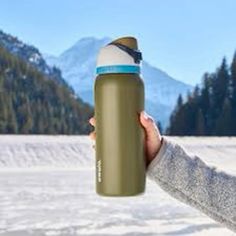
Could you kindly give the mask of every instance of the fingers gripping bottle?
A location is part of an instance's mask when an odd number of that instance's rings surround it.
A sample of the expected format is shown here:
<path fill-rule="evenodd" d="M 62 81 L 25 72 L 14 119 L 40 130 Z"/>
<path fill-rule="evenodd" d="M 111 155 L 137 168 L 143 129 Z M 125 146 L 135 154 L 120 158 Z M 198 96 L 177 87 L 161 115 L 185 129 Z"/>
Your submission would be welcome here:
<path fill-rule="evenodd" d="M 144 85 L 140 75 L 140 62 L 142 57 L 137 45 L 137 40 L 132 37 L 124 37 L 111 42 L 100 50 L 97 60 L 97 66 L 96 70 L 97 76 L 95 81 L 94 90 L 95 112 L 96 124 L 95 128 L 96 136 L 96 191 L 99 195 L 108 196 L 131 196 L 143 193 L 145 189 L 145 165 L 144 136 L 144 131 L 140 124 L 139 117 L 140 112 L 144 109 Z"/>

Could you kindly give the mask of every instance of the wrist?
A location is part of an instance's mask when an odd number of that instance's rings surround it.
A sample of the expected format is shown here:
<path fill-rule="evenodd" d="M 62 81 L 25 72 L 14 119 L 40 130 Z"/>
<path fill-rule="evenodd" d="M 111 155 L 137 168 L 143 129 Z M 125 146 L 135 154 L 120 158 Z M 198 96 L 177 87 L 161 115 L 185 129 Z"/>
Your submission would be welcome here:
<path fill-rule="evenodd" d="M 157 149 L 154 156 L 153 156 L 152 160 L 157 156 L 162 146 L 163 142 L 163 138 L 161 135 L 160 138 L 157 148 Z"/>
<path fill-rule="evenodd" d="M 156 147 L 152 155 L 150 157 L 149 155 L 147 166 L 154 160 L 152 159 L 155 159 L 157 157 L 160 150 L 163 144 L 163 138 L 160 134 L 159 139 L 157 143 Z"/>
<path fill-rule="evenodd" d="M 150 166 L 153 166 L 154 164 L 154 166 L 158 164 L 156 163 L 160 163 L 159 162 L 164 155 L 166 151 L 167 147 L 167 143 L 165 137 L 163 137 L 161 136 L 160 142 L 158 148 L 158 149 L 155 155 L 152 159 L 148 164 L 147 167 L 147 172 L 148 170 L 148 169 L 153 168 Z"/>

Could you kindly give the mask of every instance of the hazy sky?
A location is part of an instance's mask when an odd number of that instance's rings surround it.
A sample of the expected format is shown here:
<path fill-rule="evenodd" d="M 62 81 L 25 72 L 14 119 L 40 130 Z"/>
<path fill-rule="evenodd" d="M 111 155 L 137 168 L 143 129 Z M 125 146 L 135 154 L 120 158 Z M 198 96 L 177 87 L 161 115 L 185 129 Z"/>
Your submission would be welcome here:
<path fill-rule="evenodd" d="M 137 37 L 144 57 L 147 61 L 170 74 L 174 78 L 193 84 L 201 82 L 202 74 L 206 71 L 214 71 L 221 61 L 224 54 L 230 62 L 236 47 L 236 0 L 165 0 L 118 0 L 114 1 L 102 0 L 1 0 L 0 9 L 0 29 L 5 31 L 18 37 L 24 41 L 32 44 L 39 48 L 42 52 L 57 55 L 72 45 L 82 37 L 89 36 L 101 37 L 108 36 L 113 38 L 125 35 L 132 35 Z"/>

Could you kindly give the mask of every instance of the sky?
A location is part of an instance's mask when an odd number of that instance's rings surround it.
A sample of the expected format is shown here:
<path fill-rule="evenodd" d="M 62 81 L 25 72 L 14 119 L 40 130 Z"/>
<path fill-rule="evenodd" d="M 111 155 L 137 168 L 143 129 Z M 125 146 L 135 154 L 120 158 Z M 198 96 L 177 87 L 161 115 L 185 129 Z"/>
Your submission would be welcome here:
<path fill-rule="evenodd" d="M 58 55 L 70 47 L 80 39 L 89 36 L 93 36 L 98 38 L 107 37 L 113 38 L 130 35 L 137 37 L 140 49 L 145 60 L 177 79 L 193 85 L 200 83 L 203 73 L 208 72 L 213 72 L 220 63 L 224 55 L 230 62 L 236 49 L 236 0 L 173 0 L 118 0 L 114 1 L 104 0 L 11 0 L 1 0 L 0 9 L 0 29 L 17 37 L 25 42 L 33 45 L 40 49 L 41 52 L 54 55 Z"/>

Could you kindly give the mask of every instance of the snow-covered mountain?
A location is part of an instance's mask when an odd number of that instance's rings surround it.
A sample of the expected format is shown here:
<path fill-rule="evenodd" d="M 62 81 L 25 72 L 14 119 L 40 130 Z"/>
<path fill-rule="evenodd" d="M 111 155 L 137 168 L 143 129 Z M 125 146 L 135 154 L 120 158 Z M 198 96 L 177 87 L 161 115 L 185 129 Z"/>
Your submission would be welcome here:
<path fill-rule="evenodd" d="M 44 56 L 46 60 L 51 66 L 55 65 L 61 69 L 63 76 L 76 92 L 83 100 L 93 104 L 93 85 L 95 76 L 96 58 L 100 48 L 112 39 L 105 37 L 107 38 L 98 39 L 91 37 L 87 37 L 80 40 L 70 48 L 66 50 L 58 57 L 53 56 L 45 54 Z"/>
<path fill-rule="evenodd" d="M 110 41 L 112 40 L 107 37 L 101 39 L 97 39 L 93 37 L 87 37 L 81 39 L 71 47 L 57 57 L 48 55 L 44 56 L 48 64 L 58 66 L 62 71 L 63 76 L 76 92 L 83 100 L 93 104 L 93 87 L 95 75 L 96 59 L 99 49 Z M 192 88 L 191 86 L 174 79 L 166 73 L 152 66 L 145 61 L 142 62 L 142 75 L 145 85 L 146 109 L 155 119 L 161 122 L 164 127 L 167 126 L 170 114 L 174 107 L 179 94 L 186 94 L 186 92 Z"/>

